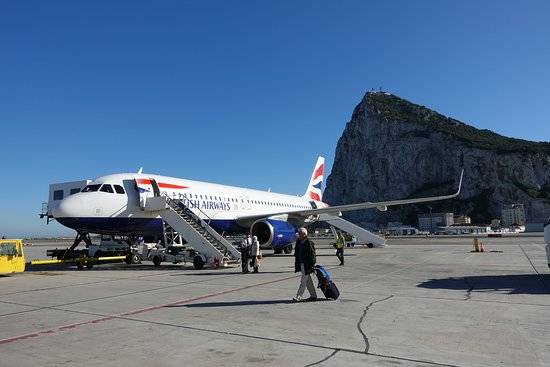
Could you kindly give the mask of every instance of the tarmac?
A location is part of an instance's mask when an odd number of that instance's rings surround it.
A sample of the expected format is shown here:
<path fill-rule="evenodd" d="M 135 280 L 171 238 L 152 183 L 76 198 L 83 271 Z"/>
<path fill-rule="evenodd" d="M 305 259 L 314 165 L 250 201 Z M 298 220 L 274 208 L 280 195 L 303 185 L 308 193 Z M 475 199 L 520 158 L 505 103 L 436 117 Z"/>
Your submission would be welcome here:
<path fill-rule="evenodd" d="M 472 239 L 459 237 L 390 239 L 386 248 L 357 247 L 345 250 L 345 266 L 339 266 L 333 249 L 325 246 L 318 248 L 317 262 L 328 267 L 341 293 L 337 301 L 290 303 L 300 280 L 294 273 L 293 255 L 265 255 L 259 274 L 241 274 L 239 267 L 194 271 L 191 265 L 164 264 L 156 269 L 149 261 L 139 265 L 107 264 L 79 271 L 74 268 L 35 268 L 24 273 L 0 278 L 0 366 L 217 366 L 538 366 L 550 366 L 550 274 L 546 260 L 542 235 L 482 239 L 486 253 L 472 253 Z M 29 258 L 45 257 L 46 247 L 36 244 L 25 249 Z"/>

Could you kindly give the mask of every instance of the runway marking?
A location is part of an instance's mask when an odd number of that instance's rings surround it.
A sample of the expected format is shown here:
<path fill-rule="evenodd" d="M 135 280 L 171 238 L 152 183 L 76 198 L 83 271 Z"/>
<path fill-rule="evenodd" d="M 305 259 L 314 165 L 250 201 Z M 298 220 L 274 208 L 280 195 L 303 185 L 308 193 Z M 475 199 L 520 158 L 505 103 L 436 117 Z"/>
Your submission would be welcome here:
<path fill-rule="evenodd" d="M 99 318 L 76 323 L 59 326 L 44 330 L 37 331 L 13 337 L 2 339 L 0 339 L 0 345 L 6 344 L 21 340 L 38 337 L 44 335 L 50 335 L 54 333 L 76 328 L 85 325 L 94 324 L 125 317 L 153 311 L 167 307 L 176 306 L 214 297 L 236 292 L 264 285 L 271 284 L 288 280 L 299 277 L 297 275 L 287 277 L 265 282 L 258 283 L 228 290 L 176 301 L 160 305 L 143 308 L 130 311 L 116 315 L 110 315 Z"/>

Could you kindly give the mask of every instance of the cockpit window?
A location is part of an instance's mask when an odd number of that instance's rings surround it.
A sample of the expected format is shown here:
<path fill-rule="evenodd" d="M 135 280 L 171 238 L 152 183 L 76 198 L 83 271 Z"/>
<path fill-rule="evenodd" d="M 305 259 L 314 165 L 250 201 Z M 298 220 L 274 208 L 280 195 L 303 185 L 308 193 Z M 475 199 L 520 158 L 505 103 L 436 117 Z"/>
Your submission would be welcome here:
<path fill-rule="evenodd" d="M 118 185 L 113 185 L 116 192 L 116 193 L 121 194 L 125 194 L 125 192 L 122 186 Z"/>
<path fill-rule="evenodd" d="M 112 186 L 109 184 L 103 184 L 101 187 L 100 191 L 103 192 L 110 193 L 114 193 Z"/>
<path fill-rule="evenodd" d="M 101 185 L 99 184 L 94 184 L 92 185 L 88 185 L 82 190 L 83 194 L 85 192 L 94 192 L 98 191 Z"/>

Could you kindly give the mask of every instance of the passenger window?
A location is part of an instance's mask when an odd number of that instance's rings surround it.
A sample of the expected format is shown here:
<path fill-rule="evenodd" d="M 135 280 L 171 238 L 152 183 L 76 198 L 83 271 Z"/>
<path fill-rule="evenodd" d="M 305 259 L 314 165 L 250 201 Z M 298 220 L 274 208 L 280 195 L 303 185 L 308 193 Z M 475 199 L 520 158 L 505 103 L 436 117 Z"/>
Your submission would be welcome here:
<path fill-rule="evenodd" d="M 102 185 L 102 186 L 100 190 L 102 192 L 110 193 L 114 193 L 112 186 L 109 184 L 106 184 Z"/>
<path fill-rule="evenodd" d="M 55 190 L 53 194 L 53 200 L 62 200 L 63 198 L 63 190 Z"/>
<path fill-rule="evenodd" d="M 92 184 L 94 185 L 89 185 L 85 187 L 82 191 L 83 192 L 94 192 L 98 191 L 101 185 L 99 184 Z"/>
<path fill-rule="evenodd" d="M 114 185 L 114 190 L 115 188 L 116 193 L 121 194 L 125 194 L 125 192 L 122 186 L 118 185 Z"/>

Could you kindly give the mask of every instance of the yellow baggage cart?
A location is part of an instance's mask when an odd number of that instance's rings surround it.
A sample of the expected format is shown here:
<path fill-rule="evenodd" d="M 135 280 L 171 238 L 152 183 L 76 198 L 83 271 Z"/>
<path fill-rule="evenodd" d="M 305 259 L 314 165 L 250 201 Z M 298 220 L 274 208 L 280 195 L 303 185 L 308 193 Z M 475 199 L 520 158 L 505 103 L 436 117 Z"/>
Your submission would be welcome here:
<path fill-rule="evenodd" d="M 25 271 L 25 260 L 22 240 L 18 239 L 2 239 L 0 242 L 0 275 L 4 275 L 9 274 L 23 272 Z"/>

